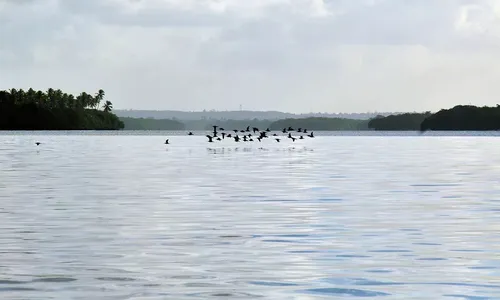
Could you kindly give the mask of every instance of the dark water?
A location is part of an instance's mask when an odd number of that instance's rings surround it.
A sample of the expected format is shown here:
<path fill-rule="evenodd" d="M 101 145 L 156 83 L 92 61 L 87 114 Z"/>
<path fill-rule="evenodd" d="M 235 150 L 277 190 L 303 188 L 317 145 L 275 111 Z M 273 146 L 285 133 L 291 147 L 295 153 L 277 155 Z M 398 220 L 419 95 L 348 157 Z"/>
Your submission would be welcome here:
<path fill-rule="evenodd" d="M 408 299 L 500 299 L 500 140 L 491 133 L 459 133 L 454 136 L 403 134 L 368 133 L 363 135 L 335 133 L 295 142 L 209 143 L 201 136 L 188 137 L 180 133 L 43 133 L 1 133 L 0 142 L 0 299 L 344 299 L 357 298 Z M 167 136 L 172 145 L 162 145 Z"/>

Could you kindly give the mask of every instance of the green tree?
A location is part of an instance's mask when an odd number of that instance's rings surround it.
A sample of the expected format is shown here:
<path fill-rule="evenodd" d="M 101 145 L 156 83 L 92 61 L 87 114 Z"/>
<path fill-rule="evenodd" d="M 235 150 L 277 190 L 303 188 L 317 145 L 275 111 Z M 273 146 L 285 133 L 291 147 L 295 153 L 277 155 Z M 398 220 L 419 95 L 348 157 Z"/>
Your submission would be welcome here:
<path fill-rule="evenodd" d="M 106 112 L 111 112 L 111 111 L 113 107 L 112 102 L 110 102 L 109 100 L 105 102 L 103 106 L 103 110 Z"/>
<path fill-rule="evenodd" d="M 100 130 L 114 130 L 123 128 L 124 124 L 115 114 L 111 113 L 112 105 L 111 101 L 106 101 L 104 107 L 104 111 L 93 109 L 85 109 L 88 107 L 95 107 L 97 101 L 89 94 L 83 92 L 75 98 L 72 94 L 65 93 L 59 89 L 55 90 L 51 88 L 45 92 L 39 91 L 29 88 L 27 91 L 14 89 L 7 91 L 0 91 L 0 130 L 83 130 L 87 129 Z M 104 92 L 100 89 L 100 95 L 96 98 L 102 98 Z"/>
<path fill-rule="evenodd" d="M 95 96 L 92 98 L 94 99 L 93 103 L 93 107 L 95 108 L 99 107 L 100 103 L 104 98 L 105 94 L 104 90 L 100 89 L 99 89 Z"/>

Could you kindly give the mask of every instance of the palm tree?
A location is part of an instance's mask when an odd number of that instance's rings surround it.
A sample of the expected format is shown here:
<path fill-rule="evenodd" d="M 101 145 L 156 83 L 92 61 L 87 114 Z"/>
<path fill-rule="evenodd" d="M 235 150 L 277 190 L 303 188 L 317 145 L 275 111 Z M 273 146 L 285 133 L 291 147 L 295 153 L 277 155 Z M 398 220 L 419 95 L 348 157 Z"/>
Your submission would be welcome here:
<path fill-rule="evenodd" d="M 111 112 L 112 108 L 113 108 L 112 105 L 113 107 L 112 103 L 108 100 L 108 102 L 107 100 L 103 106 L 103 110 L 106 112 Z"/>
<path fill-rule="evenodd" d="M 78 102 L 80 107 L 84 108 L 91 107 L 94 105 L 94 98 L 90 95 L 85 92 L 82 92 L 81 94 L 76 97 L 76 101 Z"/>
<path fill-rule="evenodd" d="M 93 107 L 95 108 L 99 107 L 100 103 L 103 99 L 105 95 L 105 94 L 104 90 L 100 89 L 99 89 L 94 98 L 94 100 Z"/>

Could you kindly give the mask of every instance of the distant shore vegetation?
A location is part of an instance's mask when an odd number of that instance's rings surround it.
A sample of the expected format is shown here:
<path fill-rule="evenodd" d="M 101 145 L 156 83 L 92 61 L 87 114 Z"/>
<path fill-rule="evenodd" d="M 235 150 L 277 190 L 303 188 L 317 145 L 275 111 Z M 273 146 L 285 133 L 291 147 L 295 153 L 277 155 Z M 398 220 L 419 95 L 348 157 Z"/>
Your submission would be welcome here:
<path fill-rule="evenodd" d="M 186 125 L 180 121 L 169 119 L 164 119 L 142 118 L 138 118 L 122 117 L 120 118 L 124 125 L 124 129 L 129 130 L 186 130 Z"/>
<path fill-rule="evenodd" d="M 484 106 L 480 107 L 469 105 L 458 105 L 450 109 L 443 109 L 428 117 L 421 123 L 420 130 L 423 131 L 431 130 L 438 131 L 448 131 L 452 130 L 457 131 L 485 131 L 500 130 L 500 104 L 493 107 Z"/>
<path fill-rule="evenodd" d="M 368 130 L 368 120 L 351 119 L 341 118 L 308 117 L 310 118 L 290 119 L 285 119 L 276 121 L 271 124 L 270 127 L 271 130 L 281 130 L 284 128 L 292 127 L 293 128 L 305 128 L 310 130 L 327 131 L 349 131 Z"/>
<path fill-rule="evenodd" d="M 443 109 L 435 113 L 428 112 L 422 113 L 406 113 L 404 114 L 375 117 L 369 121 L 368 125 L 370 129 L 388 131 L 393 130 L 427 131 L 483 131 L 500 130 L 500 106 L 491 107 L 485 106 L 481 107 L 469 105 L 458 105 L 448 109 Z"/>
<path fill-rule="evenodd" d="M 421 129 L 421 123 L 427 118 L 432 115 L 431 112 L 427 112 L 423 113 L 407 113 L 395 115 L 383 116 L 378 116 L 368 121 L 368 128 L 376 130 L 389 131 L 417 131 Z"/>
<path fill-rule="evenodd" d="M 458 105 L 449 109 L 443 109 L 435 113 L 428 112 L 418 113 L 404 113 L 389 115 L 377 115 L 369 119 L 355 119 L 331 117 L 286 118 L 277 120 L 265 119 L 220 119 L 204 118 L 197 120 L 180 120 L 175 118 L 167 119 L 149 118 L 119 117 L 112 112 L 113 108 L 112 102 L 104 99 L 106 93 L 102 89 L 93 94 L 82 92 L 76 96 L 51 88 L 46 91 L 36 90 L 29 88 L 28 90 L 18 89 L 0 90 L 0 130 L 160 130 L 212 130 L 213 125 L 230 130 L 249 126 L 276 131 L 289 127 L 320 131 L 358 131 L 365 130 L 396 131 L 459 130 L 463 131 L 500 130 L 500 105 L 493 107 L 484 106 L 480 107 L 469 105 Z"/>
<path fill-rule="evenodd" d="M 357 131 L 366 130 L 389 131 L 416 131 L 439 130 L 500 130 L 500 106 L 492 107 L 482 107 L 458 105 L 450 109 L 443 109 L 434 114 L 428 111 L 420 113 L 414 112 L 389 115 L 385 116 L 379 115 L 369 119 L 356 119 L 319 117 L 297 118 L 288 118 L 277 120 L 250 119 L 244 120 L 220 120 L 208 119 L 194 120 L 127 118 L 121 118 L 125 123 L 125 129 L 145 130 L 212 130 L 212 126 L 216 125 L 227 130 L 249 126 L 265 129 L 269 128 L 274 131 L 281 130 L 286 127 L 299 128 L 305 128 L 309 130 L 324 131 Z"/>
<path fill-rule="evenodd" d="M 102 89 L 98 91 L 93 95 L 83 92 L 76 96 L 64 92 L 59 89 L 53 89 L 51 88 L 46 91 L 36 90 L 29 88 L 28 90 L 16 89 L 4 90 L 0 91 L 0 130 L 116 130 L 124 128 L 123 122 L 112 112 L 113 105 L 111 101 L 104 100 L 105 93 Z"/>

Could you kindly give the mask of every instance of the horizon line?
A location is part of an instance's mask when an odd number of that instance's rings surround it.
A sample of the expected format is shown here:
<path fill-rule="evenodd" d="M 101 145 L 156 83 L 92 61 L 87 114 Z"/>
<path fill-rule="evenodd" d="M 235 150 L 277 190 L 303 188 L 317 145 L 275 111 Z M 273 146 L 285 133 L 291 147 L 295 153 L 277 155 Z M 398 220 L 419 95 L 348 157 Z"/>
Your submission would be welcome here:
<path fill-rule="evenodd" d="M 164 109 L 148 109 L 126 108 L 114 108 L 113 111 L 147 111 L 164 112 L 168 111 L 171 112 L 194 113 L 207 113 L 242 112 L 252 112 L 275 113 L 290 114 L 294 115 L 313 114 L 366 114 L 389 113 L 422 113 L 427 111 L 383 111 L 351 112 L 304 112 L 298 113 L 290 112 L 275 110 L 186 110 Z"/>

